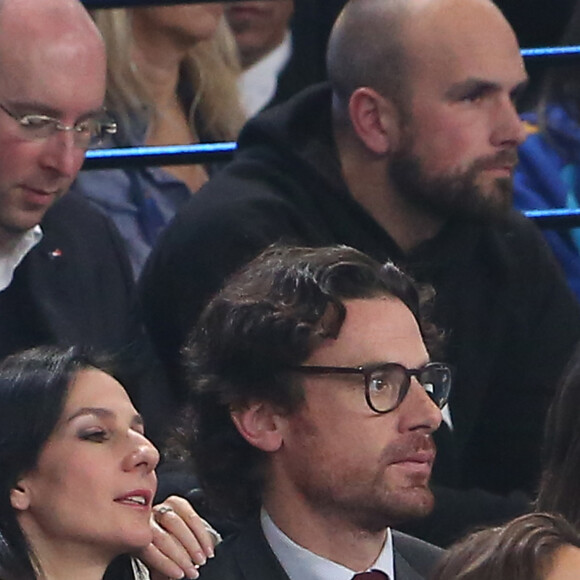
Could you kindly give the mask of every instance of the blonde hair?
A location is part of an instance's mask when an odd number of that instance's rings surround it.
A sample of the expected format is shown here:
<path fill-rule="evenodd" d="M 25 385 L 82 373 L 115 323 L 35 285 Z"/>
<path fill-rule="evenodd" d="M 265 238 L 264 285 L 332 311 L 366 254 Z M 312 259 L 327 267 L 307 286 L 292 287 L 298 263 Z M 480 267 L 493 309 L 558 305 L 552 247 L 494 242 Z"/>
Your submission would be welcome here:
<path fill-rule="evenodd" d="M 201 41 L 191 48 L 182 64 L 183 80 L 190 84 L 193 98 L 188 114 L 189 123 L 197 134 L 200 128 L 194 122 L 201 120 L 203 134 L 211 136 L 211 140 L 235 140 L 245 120 L 240 101 L 237 85 L 237 79 L 241 71 L 234 38 L 223 17 L 216 32 L 210 40 Z M 156 110 L 155 104 L 131 58 L 133 38 L 131 31 L 131 14 L 127 8 L 94 10 L 91 13 L 104 39 L 107 49 L 108 69 L 106 105 L 120 124 L 122 130 L 130 131 L 134 124 L 148 123 L 155 120 Z"/>

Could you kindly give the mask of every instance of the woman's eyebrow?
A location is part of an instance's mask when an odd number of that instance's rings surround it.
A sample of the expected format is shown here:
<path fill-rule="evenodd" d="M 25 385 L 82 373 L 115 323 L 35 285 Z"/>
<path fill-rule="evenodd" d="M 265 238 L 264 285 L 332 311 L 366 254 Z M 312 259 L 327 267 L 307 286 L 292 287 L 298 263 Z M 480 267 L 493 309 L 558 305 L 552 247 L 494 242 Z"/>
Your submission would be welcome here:
<path fill-rule="evenodd" d="M 67 423 L 69 423 L 79 416 L 92 415 L 101 418 L 116 418 L 116 413 L 109 409 L 100 407 L 82 407 L 76 411 L 67 418 Z M 131 424 L 132 428 L 136 426 L 140 427 L 144 427 L 144 419 L 138 412 L 132 417 Z"/>
<path fill-rule="evenodd" d="M 67 422 L 70 422 L 76 418 L 80 416 L 87 415 L 94 415 L 98 417 L 107 418 L 115 417 L 115 413 L 108 409 L 99 407 L 82 407 L 76 411 L 71 415 L 67 418 Z"/>

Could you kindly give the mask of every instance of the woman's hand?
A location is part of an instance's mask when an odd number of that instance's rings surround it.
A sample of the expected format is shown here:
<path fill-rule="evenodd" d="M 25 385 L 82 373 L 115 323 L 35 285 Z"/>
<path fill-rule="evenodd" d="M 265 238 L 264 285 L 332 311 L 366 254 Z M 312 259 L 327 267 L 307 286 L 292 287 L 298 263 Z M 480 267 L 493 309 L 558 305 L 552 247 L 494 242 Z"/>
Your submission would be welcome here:
<path fill-rule="evenodd" d="M 198 515 L 187 500 L 176 496 L 172 496 L 153 508 L 151 523 L 153 530 L 153 542 L 139 554 L 139 558 L 145 563 L 152 573 L 152 578 L 156 580 L 167 579 L 198 578 L 199 574 L 197 568 L 205 563 L 207 559 L 214 556 L 214 547 L 221 539 L 218 533 L 203 519 Z"/>

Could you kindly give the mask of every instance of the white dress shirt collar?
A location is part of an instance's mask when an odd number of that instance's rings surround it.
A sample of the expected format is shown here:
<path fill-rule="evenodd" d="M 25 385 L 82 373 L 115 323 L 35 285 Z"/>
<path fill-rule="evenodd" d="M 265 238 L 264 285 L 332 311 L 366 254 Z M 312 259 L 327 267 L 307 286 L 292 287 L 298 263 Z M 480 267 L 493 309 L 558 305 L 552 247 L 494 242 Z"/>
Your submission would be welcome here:
<path fill-rule="evenodd" d="M 12 282 L 14 271 L 31 249 L 39 243 L 43 236 L 40 226 L 36 225 L 16 239 L 6 248 L 0 251 L 0 291 L 5 290 Z"/>
<path fill-rule="evenodd" d="M 267 541 L 284 569 L 290 580 L 352 580 L 353 575 L 357 572 L 313 553 L 295 543 L 277 527 L 263 508 L 260 517 L 262 528 Z M 369 569 L 375 569 L 385 572 L 391 580 L 395 580 L 392 536 L 390 528 L 387 528 L 387 536 L 383 548 L 377 559 Z"/>
<path fill-rule="evenodd" d="M 276 92 L 279 75 L 291 57 L 292 49 L 292 39 L 290 31 L 287 31 L 283 41 L 280 45 L 241 74 L 238 83 L 242 105 L 248 117 L 252 117 L 266 106 L 274 96 Z"/>

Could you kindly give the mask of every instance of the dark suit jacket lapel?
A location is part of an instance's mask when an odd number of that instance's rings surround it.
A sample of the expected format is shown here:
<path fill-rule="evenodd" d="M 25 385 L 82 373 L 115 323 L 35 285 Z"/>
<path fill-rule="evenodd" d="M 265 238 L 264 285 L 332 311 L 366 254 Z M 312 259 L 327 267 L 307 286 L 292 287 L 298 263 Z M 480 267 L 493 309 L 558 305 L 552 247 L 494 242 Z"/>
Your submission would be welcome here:
<path fill-rule="evenodd" d="M 70 268 L 67 248 L 63 248 L 62 242 L 58 243 L 51 231 L 45 233 L 43 240 L 31 252 L 27 269 L 28 285 L 34 304 L 47 327 L 54 342 L 62 342 L 66 343 L 81 342 L 86 335 L 77 333 L 87 333 L 91 328 L 87 317 L 87 296 L 83 284 L 84 278 L 82 272 L 76 272 L 73 276 Z"/>
<path fill-rule="evenodd" d="M 259 520 L 257 518 L 253 523 L 246 528 L 238 537 L 234 549 L 234 557 L 244 577 L 248 580 L 290 580 L 278 560 L 272 551 L 263 534 Z"/>
<path fill-rule="evenodd" d="M 413 569 L 409 563 L 401 553 L 397 549 L 395 544 L 394 549 L 394 558 L 395 580 L 424 580 L 424 577 L 418 573 L 415 569 Z"/>

